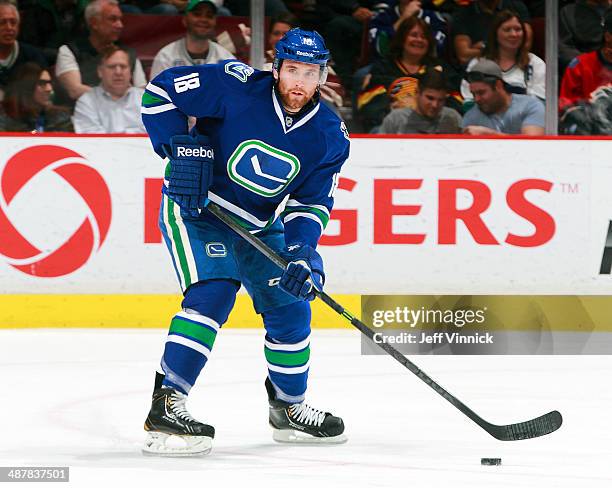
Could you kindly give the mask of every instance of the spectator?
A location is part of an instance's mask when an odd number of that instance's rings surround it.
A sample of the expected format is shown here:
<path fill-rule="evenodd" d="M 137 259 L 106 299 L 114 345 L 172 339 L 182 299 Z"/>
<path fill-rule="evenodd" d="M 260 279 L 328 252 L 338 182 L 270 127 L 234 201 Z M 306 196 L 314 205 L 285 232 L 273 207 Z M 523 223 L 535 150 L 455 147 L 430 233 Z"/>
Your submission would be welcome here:
<path fill-rule="evenodd" d="M 123 29 L 122 16 L 117 0 L 94 0 L 85 8 L 85 19 L 90 31 L 89 36 L 77 39 L 60 47 L 55 68 L 55 73 L 61 85 L 66 92 L 70 100 L 75 100 L 100 82 L 97 72 L 99 54 L 113 45 L 119 45 L 117 42 Z M 130 54 L 134 86 L 145 88 L 146 79 L 141 62 L 137 59 L 133 50 L 127 49 Z"/>
<path fill-rule="evenodd" d="M 413 109 L 419 77 L 430 67 L 445 72 L 451 83 L 455 96 L 458 90 L 459 81 L 448 66 L 434 56 L 435 46 L 428 24 L 416 16 L 412 16 L 402 21 L 394 38 L 391 43 L 388 56 L 384 59 L 374 63 L 371 72 L 364 81 L 365 88 L 360 93 L 357 100 L 358 113 L 366 130 L 371 131 L 381 124 L 383 119 L 390 109 L 409 107 Z"/>
<path fill-rule="evenodd" d="M 544 61 L 534 54 L 529 52 L 526 44 L 525 25 L 514 12 L 506 10 L 496 15 L 491 28 L 484 53 L 484 58 L 493 60 L 500 66 L 507 90 L 513 93 L 533 95 L 544 101 L 546 92 L 545 85 L 546 66 Z M 473 100 L 468 83 L 464 80 L 461 86 L 461 93 L 465 102 L 472 104 Z M 481 58 L 473 58 L 465 69 L 468 73 Z"/>
<path fill-rule="evenodd" d="M 562 134 L 577 135 L 612 135 L 612 85 L 601 86 L 592 93 L 589 102 L 580 102 L 567 108 L 562 115 L 559 126 L 559 132 Z"/>
<path fill-rule="evenodd" d="M 417 92 L 415 108 L 403 108 L 392 110 L 383 121 L 380 132 L 384 134 L 448 134 L 461 133 L 461 127 L 462 119 L 458 112 L 445 106 L 448 95 L 447 81 L 443 73 L 433 69 L 428 71 L 420 78 Z"/>
<path fill-rule="evenodd" d="M 20 40 L 35 46 L 42 51 L 49 66 L 55 65 L 59 47 L 78 37 L 85 35 L 84 12 L 88 0 L 38 0 L 27 5 L 21 12 L 22 18 Z"/>
<path fill-rule="evenodd" d="M 581 102 L 588 102 L 593 92 L 600 87 L 612 84 L 612 10 L 609 10 L 605 17 L 603 39 L 603 45 L 600 49 L 580 55 L 572 61 L 566 70 L 562 80 L 559 101 L 560 109 L 565 109 L 569 106 Z"/>
<path fill-rule="evenodd" d="M 222 60 L 235 58 L 230 52 L 212 40 L 215 36 L 216 18 L 216 7 L 213 2 L 205 0 L 191 0 L 186 9 L 183 21 L 187 31 L 185 36 L 163 47 L 155 56 L 151 70 L 151 78 L 157 76 L 161 71 L 174 66 L 191 66 L 203 64 L 213 64 Z"/>
<path fill-rule="evenodd" d="M 368 23 L 375 13 L 375 8 L 379 2 L 372 0 L 362 0 L 358 1 L 348 0 L 336 0 L 331 2 L 335 14 L 327 26 L 325 37 L 334 62 L 334 67 L 344 86 L 348 88 L 352 87 L 352 76 L 355 62 L 360 52 L 364 28 L 366 28 Z"/>
<path fill-rule="evenodd" d="M 445 56 L 446 52 L 448 27 L 446 21 L 442 15 L 434 10 L 435 6 L 432 0 L 390 0 L 385 7 L 378 10 L 370 21 L 369 30 L 370 50 L 373 55 L 374 59 L 379 59 L 388 55 L 389 44 L 401 22 L 412 15 L 416 15 L 425 21 L 429 26 L 436 44 L 437 56 L 441 58 Z"/>
<path fill-rule="evenodd" d="M 141 100 L 144 92 L 142 88 L 131 86 L 131 80 L 130 57 L 128 51 L 116 46 L 111 46 L 101 55 L 98 67 L 98 74 L 101 80 L 100 84 L 82 95 L 76 103 L 74 115 L 74 124 L 76 133 L 142 133 L 146 132 L 141 119 L 140 110 Z"/>
<path fill-rule="evenodd" d="M 603 20 L 606 13 L 611 11 L 612 0 L 576 0 L 576 2 L 561 8 L 559 15 L 559 63 L 562 74 L 572 60 L 581 54 L 598 50 L 602 46 L 603 28 Z"/>
<path fill-rule="evenodd" d="M 463 133 L 474 135 L 507 134 L 544 135 L 544 125 L 545 112 L 544 105 L 533 96 L 527 95 L 512 94 L 506 90 L 501 69 L 495 62 L 487 59 L 483 59 L 474 65 L 472 69 L 467 75 L 471 90 L 476 104 L 463 117 Z"/>
<path fill-rule="evenodd" d="M 265 56 L 266 63 L 272 63 L 274 58 L 274 49 L 277 42 L 292 28 L 298 27 L 299 22 L 296 16 L 289 12 L 282 13 L 271 19 L 268 34 Z"/>
<path fill-rule="evenodd" d="M 6 95 L 0 106 L 0 131 L 41 133 L 46 132 L 73 132 L 69 109 L 55 106 L 51 103 L 52 87 L 51 77 L 48 71 L 37 64 L 32 62 L 26 62 L 15 69 L 6 88 Z"/>
<path fill-rule="evenodd" d="M 0 101 L 2 98 L 3 91 L 6 87 L 9 79 L 16 68 L 21 65 L 28 62 L 34 62 L 42 66 L 46 66 L 46 62 L 42 53 L 37 49 L 29 44 L 17 41 L 20 27 L 20 15 L 15 5 L 8 0 L 0 0 Z"/>
<path fill-rule="evenodd" d="M 463 66 L 468 64 L 471 59 L 483 56 L 487 36 L 496 13 L 503 10 L 510 10 L 516 13 L 520 20 L 524 23 L 527 49 L 531 48 L 532 32 L 530 25 L 526 23 L 529 19 L 529 13 L 523 1 L 519 0 L 475 0 L 468 5 L 457 9 L 453 16 L 453 38 L 455 50 L 459 63 Z"/>

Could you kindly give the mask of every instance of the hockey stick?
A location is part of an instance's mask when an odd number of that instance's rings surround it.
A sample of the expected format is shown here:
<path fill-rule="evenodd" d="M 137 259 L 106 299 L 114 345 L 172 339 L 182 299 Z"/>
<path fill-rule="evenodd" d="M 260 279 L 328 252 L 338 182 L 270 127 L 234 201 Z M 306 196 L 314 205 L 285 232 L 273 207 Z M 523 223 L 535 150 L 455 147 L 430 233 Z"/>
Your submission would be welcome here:
<path fill-rule="evenodd" d="M 457 398 L 448 392 L 396 349 L 387 343 L 378 343 L 373 341 L 374 332 L 362 322 L 350 313 L 323 291 L 316 291 L 317 296 L 326 304 L 336 312 L 346 318 L 351 324 L 435 391 L 492 436 L 501 441 L 513 441 L 539 437 L 556 431 L 562 425 L 562 417 L 559 411 L 553 411 L 534 419 L 518 423 L 506 425 L 493 425 L 482 418 Z M 243 228 L 217 204 L 209 201 L 206 208 L 220 220 L 280 268 L 284 270 L 288 263 L 266 244 Z"/>

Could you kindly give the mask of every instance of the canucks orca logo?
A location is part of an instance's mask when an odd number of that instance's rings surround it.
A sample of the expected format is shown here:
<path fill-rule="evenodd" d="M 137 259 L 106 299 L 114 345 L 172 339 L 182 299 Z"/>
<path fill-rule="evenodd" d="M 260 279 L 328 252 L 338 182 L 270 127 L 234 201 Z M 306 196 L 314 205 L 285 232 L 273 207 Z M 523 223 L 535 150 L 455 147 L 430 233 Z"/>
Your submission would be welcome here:
<path fill-rule="evenodd" d="M 248 140 L 243 142 L 237 147 L 229 158 L 227 168 L 229 177 L 236 183 L 253 192 L 265 197 L 271 197 L 279 194 L 288 186 L 298 173 L 300 169 L 300 161 L 296 156 L 276 148 L 259 140 Z"/>
<path fill-rule="evenodd" d="M 254 69 L 251 67 L 241 62 L 235 61 L 226 64 L 224 69 L 226 73 L 236 78 L 241 82 L 246 83 L 249 76 L 254 73 Z"/>

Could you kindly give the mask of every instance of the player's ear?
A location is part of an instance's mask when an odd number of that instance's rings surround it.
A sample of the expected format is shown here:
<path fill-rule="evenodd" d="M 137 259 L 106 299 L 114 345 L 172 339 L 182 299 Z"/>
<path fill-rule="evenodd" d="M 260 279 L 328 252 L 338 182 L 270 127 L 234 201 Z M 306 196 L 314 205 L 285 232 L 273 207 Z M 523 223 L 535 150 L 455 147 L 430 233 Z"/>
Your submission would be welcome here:
<path fill-rule="evenodd" d="M 279 77 L 279 74 L 277 69 L 275 68 L 272 69 L 273 76 L 275 81 L 278 81 Z"/>

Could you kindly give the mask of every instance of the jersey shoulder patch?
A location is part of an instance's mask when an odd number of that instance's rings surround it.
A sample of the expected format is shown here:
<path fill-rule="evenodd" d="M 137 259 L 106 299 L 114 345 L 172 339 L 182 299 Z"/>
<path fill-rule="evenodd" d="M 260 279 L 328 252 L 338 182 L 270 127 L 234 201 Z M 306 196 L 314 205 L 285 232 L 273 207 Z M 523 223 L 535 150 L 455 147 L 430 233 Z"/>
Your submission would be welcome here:
<path fill-rule="evenodd" d="M 239 61 L 229 61 L 224 66 L 224 71 L 226 74 L 231 76 L 243 83 L 247 82 L 249 77 L 254 73 L 255 69 Z"/>

